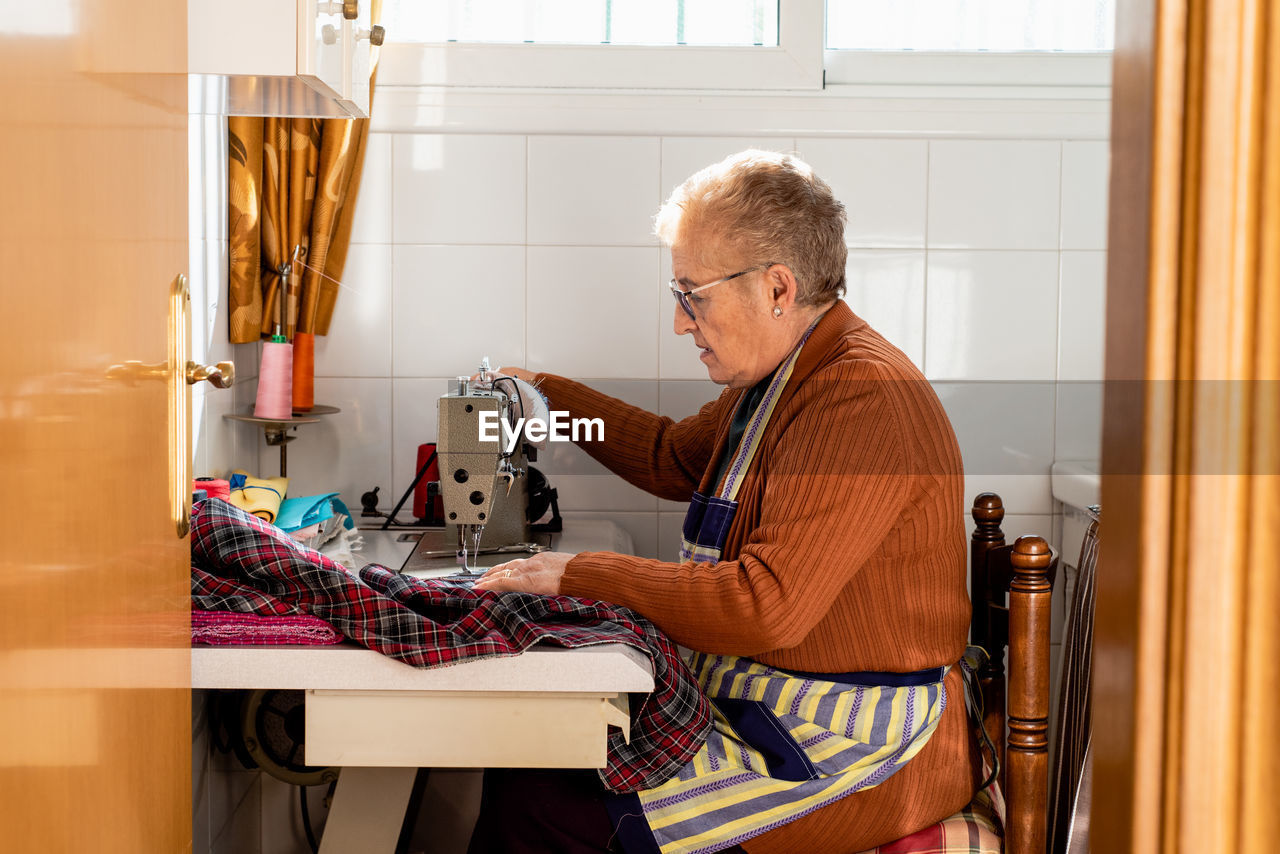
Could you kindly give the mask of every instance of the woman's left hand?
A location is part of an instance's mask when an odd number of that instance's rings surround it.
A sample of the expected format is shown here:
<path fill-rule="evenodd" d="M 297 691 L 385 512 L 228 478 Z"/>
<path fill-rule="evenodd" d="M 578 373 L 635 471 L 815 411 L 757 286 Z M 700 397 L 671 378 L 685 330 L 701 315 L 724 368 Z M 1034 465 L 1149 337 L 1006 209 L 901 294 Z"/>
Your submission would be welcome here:
<path fill-rule="evenodd" d="M 517 559 L 492 567 L 473 584 L 478 589 L 497 592 L 525 592 L 549 595 L 559 594 L 562 577 L 568 562 L 576 555 L 570 553 L 554 552 L 542 552 L 526 558 Z"/>

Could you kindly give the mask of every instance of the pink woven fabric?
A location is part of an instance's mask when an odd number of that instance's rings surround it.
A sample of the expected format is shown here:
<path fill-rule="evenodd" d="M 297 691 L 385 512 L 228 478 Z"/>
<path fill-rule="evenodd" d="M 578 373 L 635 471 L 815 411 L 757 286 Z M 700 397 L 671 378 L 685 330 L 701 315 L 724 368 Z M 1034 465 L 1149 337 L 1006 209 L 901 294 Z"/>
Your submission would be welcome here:
<path fill-rule="evenodd" d="M 324 620 L 309 615 L 264 615 L 234 612 L 192 610 L 191 639 L 193 644 L 218 645 L 330 645 L 340 643 L 344 637 Z"/>

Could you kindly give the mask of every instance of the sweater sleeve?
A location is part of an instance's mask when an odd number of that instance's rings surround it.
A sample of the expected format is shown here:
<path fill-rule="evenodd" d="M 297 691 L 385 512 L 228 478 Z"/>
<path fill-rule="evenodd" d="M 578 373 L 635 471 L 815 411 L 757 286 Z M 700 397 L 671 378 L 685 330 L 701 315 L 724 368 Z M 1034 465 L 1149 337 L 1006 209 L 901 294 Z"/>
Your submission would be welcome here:
<path fill-rule="evenodd" d="M 783 429 L 769 458 L 761 460 L 763 486 L 759 519 L 735 559 L 714 563 L 678 564 L 607 553 L 583 553 L 569 561 L 561 586 L 564 593 L 615 602 L 643 613 L 680 644 L 707 652 L 750 656 L 798 645 L 824 618 L 839 593 L 880 546 L 911 499 L 912 488 L 899 421 L 883 383 L 872 376 L 847 376 L 809 385 L 800 391 L 810 399 Z"/>
<path fill-rule="evenodd" d="M 718 412 L 726 399 L 726 394 L 707 404 L 696 414 L 680 421 L 659 416 L 594 390 L 582 384 L 556 375 L 540 373 L 536 378 L 539 389 L 547 396 L 550 409 L 568 411 L 570 418 L 600 418 L 603 422 L 603 440 L 578 442 L 588 454 L 630 483 L 662 498 L 679 501 L 689 501 L 708 464 L 715 444 Z"/>

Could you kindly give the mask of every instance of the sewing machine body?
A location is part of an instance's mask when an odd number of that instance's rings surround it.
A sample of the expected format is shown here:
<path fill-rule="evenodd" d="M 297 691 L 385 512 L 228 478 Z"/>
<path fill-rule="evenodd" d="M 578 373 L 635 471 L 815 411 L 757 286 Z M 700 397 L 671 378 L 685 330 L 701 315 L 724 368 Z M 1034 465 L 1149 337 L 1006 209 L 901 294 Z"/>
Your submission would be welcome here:
<path fill-rule="evenodd" d="M 476 546 L 474 536 L 479 528 L 481 550 L 530 542 L 530 524 L 528 518 L 528 463 L 522 442 L 516 442 L 513 450 L 507 453 L 508 435 L 506 426 L 500 430 L 496 441 L 485 441 L 484 435 L 492 436 L 494 416 L 505 425 L 511 424 L 512 399 L 499 389 L 474 385 L 459 379 L 452 390 L 438 400 L 438 447 L 441 495 L 446 526 L 456 529 L 459 544 L 472 551 Z M 491 425 L 482 432 L 482 417 Z"/>

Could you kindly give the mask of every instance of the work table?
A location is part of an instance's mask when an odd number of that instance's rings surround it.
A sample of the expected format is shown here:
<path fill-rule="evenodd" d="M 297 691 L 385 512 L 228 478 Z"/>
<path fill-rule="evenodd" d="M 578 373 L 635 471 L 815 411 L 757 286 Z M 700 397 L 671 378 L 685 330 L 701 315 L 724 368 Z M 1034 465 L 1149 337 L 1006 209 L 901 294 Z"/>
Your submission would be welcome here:
<path fill-rule="evenodd" d="M 418 768 L 542 767 L 599 768 L 605 765 L 608 727 L 629 731 L 628 693 L 648 693 L 654 686 L 650 662 L 643 653 L 619 643 L 567 649 L 540 644 L 516 656 L 482 659 L 439 668 L 420 669 L 349 642 L 328 646 L 200 646 L 191 648 L 193 689 L 278 689 L 305 691 L 305 763 L 314 766 L 343 767 L 320 848 L 321 854 L 354 850 L 393 852 Z M 553 549 L 573 552 L 591 550 L 632 551 L 630 537 L 613 522 L 575 522 L 571 530 L 553 539 Z M 356 558 L 398 569 L 415 545 L 402 539 L 406 529 L 361 530 L 365 543 Z M 490 555 L 487 566 L 510 559 L 512 555 Z M 457 570 L 450 567 L 417 575 L 443 575 Z"/>

